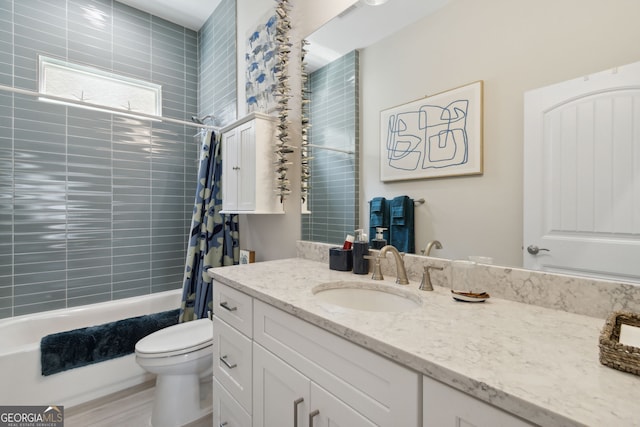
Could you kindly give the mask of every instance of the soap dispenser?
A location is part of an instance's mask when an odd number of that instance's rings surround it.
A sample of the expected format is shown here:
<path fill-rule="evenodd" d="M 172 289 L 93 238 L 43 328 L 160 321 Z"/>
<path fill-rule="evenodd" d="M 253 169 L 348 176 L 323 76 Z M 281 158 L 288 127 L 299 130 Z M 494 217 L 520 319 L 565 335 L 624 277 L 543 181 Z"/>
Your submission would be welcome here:
<path fill-rule="evenodd" d="M 369 254 L 368 243 L 368 239 L 363 229 L 355 230 L 356 236 L 355 242 L 353 244 L 353 274 L 368 274 L 369 270 L 369 261 L 365 256 Z"/>
<path fill-rule="evenodd" d="M 387 231 L 387 228 L 381 227 L 376 227 L 376 235 L 374 240 L 373 238 L 371 246 L 374 249 L 380 249 L 387 245 L 387 242 L 385 238 L 384 240 L 383 234 L 386 229 Z"/>

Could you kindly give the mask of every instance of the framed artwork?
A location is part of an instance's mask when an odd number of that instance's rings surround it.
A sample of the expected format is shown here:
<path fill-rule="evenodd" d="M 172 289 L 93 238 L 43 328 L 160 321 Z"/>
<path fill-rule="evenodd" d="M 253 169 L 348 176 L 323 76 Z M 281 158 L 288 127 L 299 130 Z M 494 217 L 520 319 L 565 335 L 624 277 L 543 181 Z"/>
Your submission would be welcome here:
<path fill-rule="evenodd" d="M 380 115 L 380 181 L 393 181 L 465 175 L 483 174 L 483 129 L 482 122 L 483 82 L 479 81 L 382 111 Z"/>
<path fill-rule="evenodd" d="M 270 114 L 278 105 L 274 95 L 276 89 L 278 66 L 278 44 L 276 38 L 276 30 L 278 19 L 276 11 L 273 9 L 265 15 L 247 35 L 245 61 L 246 59 L 246 69 L 245 74 L 246 78 L 245 87 L 247 107 L 248 112 L 256 111 Z"/>

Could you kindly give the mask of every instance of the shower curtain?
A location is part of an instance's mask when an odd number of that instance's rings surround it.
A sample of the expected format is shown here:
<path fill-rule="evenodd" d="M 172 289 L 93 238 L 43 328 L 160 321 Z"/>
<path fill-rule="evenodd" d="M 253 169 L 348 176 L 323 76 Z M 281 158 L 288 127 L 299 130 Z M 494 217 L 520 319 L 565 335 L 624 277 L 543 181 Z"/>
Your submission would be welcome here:
<path fill-rule="evenodd" d="M 183 322 L 207 317 L 208 311 L 212 310 L 212 280 L 206 272 L 208 268 L 239 264 L 239 240 L 238 215 L 220 214 L 222 208 L 221 191 L 221 172 L 222 162 L 220 149 L 221 137 L 216 133 L 209 131 L 204 134 L 198 172 L 198 180 L 183 282 L 183 294 L 179 322 Z"/>

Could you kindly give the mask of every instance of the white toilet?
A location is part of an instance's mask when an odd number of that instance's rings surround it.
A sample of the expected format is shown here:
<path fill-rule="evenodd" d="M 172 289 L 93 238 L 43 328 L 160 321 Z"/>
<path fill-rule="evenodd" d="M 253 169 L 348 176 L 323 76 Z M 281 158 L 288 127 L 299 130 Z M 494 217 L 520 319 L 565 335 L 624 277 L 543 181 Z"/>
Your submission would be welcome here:
<path fill-rule="evenodd" d="M 212 350 L 213 332 L 212 321 L 206 318 L 178 324 L 160 330 L 145 337 L 135 344 L 136 362 L 146 371 L 157 375 L 151 421 L 152 427 L 175 427 L 184 425 L 205 415 L 209 410 L 201 410 L 199 379 L 212 371 Z"/>

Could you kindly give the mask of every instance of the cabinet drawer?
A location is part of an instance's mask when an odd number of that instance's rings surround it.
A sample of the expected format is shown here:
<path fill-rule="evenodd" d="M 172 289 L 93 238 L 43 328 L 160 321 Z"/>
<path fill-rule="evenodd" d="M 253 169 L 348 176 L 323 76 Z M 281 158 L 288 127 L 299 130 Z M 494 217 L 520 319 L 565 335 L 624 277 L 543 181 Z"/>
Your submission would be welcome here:
<path fill-rule="evenodd" d="M 219 319 L 214 316 L 213 321 L 214 336 L 213 341 L 213 375 L 242 406 L 247 412 L 251 414 L 252 380 L 252 345 L 249 339 Z"/>
<path fill-rule="evenodd" d="M 215 315 L 219 318 L 223 320 L 229 325 L 237 329 L 245 335 L 250 338 L 252 337 L 252 298 L 249 296 L 221 283 L 213 281 L 213 310 Z"/>
<path fill-rule="evenodd" d="M 259 301 L 254 301 L 254 340 L 268 349 L 316 383 L 327 390 L 373 422 L 378 425 L 419 426 L 419 413 L 420 377 L 417 373 L 333 334 Z"/>
<path fill-rule="evenodd" d="M 213 384 L 213 426 L 238 427 L 247 427 L 252 425 L 251 417 L 233 398 L 218 381 L 214 377 Z"/>

